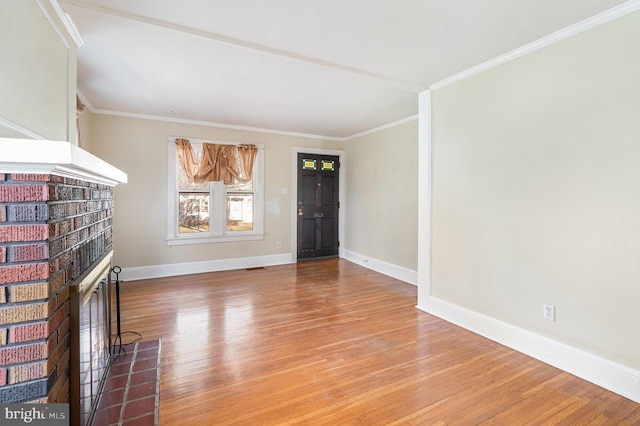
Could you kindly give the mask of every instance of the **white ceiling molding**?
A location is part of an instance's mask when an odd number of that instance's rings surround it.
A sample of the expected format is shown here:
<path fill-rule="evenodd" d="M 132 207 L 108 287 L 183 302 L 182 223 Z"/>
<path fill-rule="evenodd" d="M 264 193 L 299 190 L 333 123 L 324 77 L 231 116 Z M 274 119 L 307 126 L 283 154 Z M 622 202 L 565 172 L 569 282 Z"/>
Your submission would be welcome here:
<path fill-rule="evenodd" d="M 183 124 L 230 129 L 234 130 L 254 132 L 287 136 L 338 141 L 343 141 L 347 138 L 343 138 L 303 133 L 293 132 L 254 127 L 238 125 L 233 125 L 213 122 L 174 118 L 172 117 L 150 115 L 107 110 L 93 109 L 92 113 L 130 118 L 176 123 Z"/>
<path fill-rule="evenodd" d="M 632 0 L 594 16 L 490 60 L 444 79 L 429 86 L 429 90 L 436 90 L 465 79 L 522 56 L 623 16 L 640 9 L 640 0 Z M 83 103 L 92 113 L 186 124 L 271 134 L 346 142 L 361 137 L 365 136 L 418 119 L 418 115 L 413 115 L 345 137 L 336 137 L 314 134 L 284 131 L 262 128 L 177 118 L 94 109 L 84 94 L 78 91 L 78 95 Z M 62 2 L 93 10 L 163 27 L 215 39 L 219 41 L 291 58 L 295 55 L 215 34 L 197 30 L 186 27 L 101 7 L 88 5 L 71 0 L 61 0 Z M 354 70 L 300 56 L 295 58 L 316 65 L 322 65 L 347 72 L 362 74 L 370 74 L 362 71 Z M 418 91 L 424 90 L 424 86 L 417 83 L 409 83 L 422 88 Z"/>
<path fill-rule="evenodd" d="M 640 0 L 632 0 L 589 18 L 563 29 L 490 60 L 456 74 L 430 85 L 428 89 L 436 90 L 481 73 L 502 64 L 565 39 L 633 12 L 640 9 Z"/>
<path fill-rule="evenodd" d="M 406 81 L 387 76 L 333 63 L 316 58 L 286 51 L 231 37 L 216 33 L 194 28 L 184 25 L 104 7 L 92 5 L 72 0 L 61 0 L 63 3 L 105 14 L 181 32 L 206 38 L 227 44 L 305 63 L 326 68 L 369 80 L 373 80 L 378 84 L 394 89 L 412 92 L 417 92 L 427 89 L 426 85 L 416 82 Z"/>
<path fill-rule="evenodd" d="M 36 0 L 37 5 L 38 5 L 45 16 L 50 23 L 52 27 L 56 32 L 58 36 L 64 44 L 67 49 L 70 49 L 69 41 L 61 29 L 59 25 L 50 12 L 44 2 L 46 0 Z"/>
<path fill-rule="evenodd" d="M 262 128 L 203 121 L 173 118 L 171 117 L 140 114 L 117 111 L 101 110 L 93 108 L 89 103 L 84 101 L 84 95 L 78 92 L 80 99 L 91 113 L 129 118 L 141 119 L 182 124 L 222 128 L 234 130 L 254 132 L 287 136 L 346 142 L 361 137 L 365 136 L 418 119 L 418 115 L 412 115 L 408 117 L 349 136 L 345 137 L 337 137 L 305 133 L 284 131 Z"/>
<path fill-rule="evenodd" d="M 247 131 L 288 136 L 337 141 L 347 141 L 367 135 L 418 119 L 418 115 L 414 115 L 380 126 L 346 137 L 334 137 L 330 136 L 295 132 L 282 131 L 270 129 L 245 126 L 225 124 L 221 123 L 174 118 L 170 117 L 121 112 L 122 111 L 99 110 L 94 108 L 84 94 L 79 89 L 77 93 L 80 100 L 87 110 L 91 113 L 132 118 L 192 125 L 196 125 L 208 127 L 217 127 L 243 131 Z M 2 118 L 0 118 L 0 125 L 3 125 Z M 16 129 L 6 126 L 14 131 Z"/>
<path fill-rule="evenodd" d="M 68 37 L 75 43 L 77 47 L 84 45 L 84 41 L 82 39 L 69 14 L 65 13 L 57 2 L 56 0 L 36 0 L 37 4 L 67 49 L 70 49 L 71 47 Z M 47 2 L 55 13 L 58 19 L 57 21 L 50 11 Z M 62 29 L 60 24 L 62 24 Z"/>
<path fill-rule="evenodd" d="M 84 45 L 84 42 L 77 28 L 73 22 L 69 14 L 63 11 L 59 4 L 56 0 L 49 0 L 51 4 L 65 28 L 75 43 L 78 48 Z"/>
<path fill-rule="evenodd" d="M 359 133 L 342 139 L 344 141 L 349 141 L 361 137 L 365 136 L 387 129 L 403 124 L 408 122 L 417 120 L 419 116 L 416 114 L 393 122 L 365 131 Z"/>
<path fill-rule="evenodd" d="M 94 113 L 95 109 L 84 93 L 78 89 L 77 90 L 77 95 L 84 107 L 92 113 Z"/>
<path fill-rule="evenodd" d="M 640 8 L 640 0 L 586 0 L 572 4 L 550 0 L 524 0 L 518 3 L 489 0 L 484 4 L 466 0 L 465 12 L 451 3 L 416 2 L 400 5 L 354 0 L 350 2 L 311 0 L 303 5 L 295 0 L 280 0 L 272 4 L 254 0 L 239 2 L 188 0 L 179 3 L 172 0 L 38 0 L 43 4 L 72 43 L 52 5 L 58 3 L 73 19 L 87 44 L 78 51 L 78 96 L 91 112 L 102 114 L 327 140 L 347 141 L 413 120 L 418 112 L 417 95 L 427 89 L 440 88 Z"/>
<path fill-rule="evenodd" d="M 28 129 L 3 117 L 0 117 L 0 126 L 22 135 L 29 139 L 40 140 L 46 140 L 47 138 Z"/>
<path fill-rule="evenodd" d="M 346 140 L 346 138 L 339 138 L 327 136 L 302 133 L 290 132 L 261 128 L 235 125 L 231 125 L 220 123 L 183 119 L 179 119 L 170 117 L 149 115 L 123 112 L 119 111 L 101 110 L 95 109 L 83 93 L 78 89 L 77 93 L 80 100 L 87 110 L 92 113 L 105 115 L 118 116 L 128 118 L 132 118 L 174 123 L 203 126 L 208 127 L 214 127 L 271 134 L 318 139 L 341 141 Z M 0 118 L 0 125 L 4 125 L 2 118 Z M 17 131 L 16 129 L 6 125 L 4 126 Z"/>

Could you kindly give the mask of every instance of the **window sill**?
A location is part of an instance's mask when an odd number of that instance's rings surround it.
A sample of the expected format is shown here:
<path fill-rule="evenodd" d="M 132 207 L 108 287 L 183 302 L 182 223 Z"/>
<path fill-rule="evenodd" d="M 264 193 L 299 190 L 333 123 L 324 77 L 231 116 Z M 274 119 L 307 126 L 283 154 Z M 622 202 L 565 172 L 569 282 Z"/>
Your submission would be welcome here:
<path fill-rule="evenodd" d="M 255 234 L 235 235 L 228 235 L 216 237 L 206 236 L 197 236 L 171 237 L 167 239 L 167 246 L 191 245 L 196 244 L 210 244 L 241 241 L 252 241 L 264 239 L 264 234 L 260 233 L 253 233 Z"/>

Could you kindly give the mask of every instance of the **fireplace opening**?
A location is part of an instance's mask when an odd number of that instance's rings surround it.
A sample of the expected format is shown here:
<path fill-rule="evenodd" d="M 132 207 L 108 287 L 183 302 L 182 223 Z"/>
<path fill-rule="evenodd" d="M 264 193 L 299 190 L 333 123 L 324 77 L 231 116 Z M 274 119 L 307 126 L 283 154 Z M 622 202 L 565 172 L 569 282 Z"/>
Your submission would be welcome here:
<path fill-rule="evenodd" d="M 111 313 L 110 276 L 112 252 L 109 252 L 97 261 L 80 277 L 70 287 L 71 345 L 71 363 L 70 380 L 72 425 L 82 425 L 91 424 L 99 401 L 99 397 L 104 387 L 110 363 L 111 337 Z"/>

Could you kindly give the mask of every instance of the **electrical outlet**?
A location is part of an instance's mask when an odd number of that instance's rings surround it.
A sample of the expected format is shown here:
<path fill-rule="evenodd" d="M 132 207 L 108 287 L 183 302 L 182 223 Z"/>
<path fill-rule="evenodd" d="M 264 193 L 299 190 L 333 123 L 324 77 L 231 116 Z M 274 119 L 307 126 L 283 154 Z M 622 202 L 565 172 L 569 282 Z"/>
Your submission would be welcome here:
<path fill-rule="evenodd" d="M 555 306 L 553 305 L 547 304 L 543 304 L 543 318 L 547 320 L 554 321 L 555 321 Z"/>
<path fill-rule="evenodd" d="M 278 249 L 282 248 L 282 245 L 280 241 L 277 241 L 276 244 L 276 248 Z"/>

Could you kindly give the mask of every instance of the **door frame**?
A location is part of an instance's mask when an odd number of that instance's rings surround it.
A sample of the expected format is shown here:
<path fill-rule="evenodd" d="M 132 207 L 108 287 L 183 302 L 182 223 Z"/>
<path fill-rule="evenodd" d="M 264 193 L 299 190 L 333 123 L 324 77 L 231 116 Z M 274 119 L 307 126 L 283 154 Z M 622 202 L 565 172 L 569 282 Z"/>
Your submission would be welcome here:
<path fill-rule="evenodd" d="M 298 154 L 302 153 L 338 156 L 340 164 L 339 173 L 339 183 L 338 196 L 339 200 L 338 223 L 338 237 L 339 245 L 338 256 L 342 259 L 345 245 L 345 232 L 344 234 L 346 215 L 346 193 L 345 189 L 346 183 L 346 153 L 342 150 L 327 149 L 307 147 L 293 147 L 292 152 L 292 159 L 291 200 L 291 233 L 292 263 L 297 263 L 297 221 L 298 183 L 297 179 L 298 163 Z"/>

